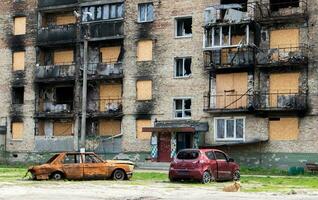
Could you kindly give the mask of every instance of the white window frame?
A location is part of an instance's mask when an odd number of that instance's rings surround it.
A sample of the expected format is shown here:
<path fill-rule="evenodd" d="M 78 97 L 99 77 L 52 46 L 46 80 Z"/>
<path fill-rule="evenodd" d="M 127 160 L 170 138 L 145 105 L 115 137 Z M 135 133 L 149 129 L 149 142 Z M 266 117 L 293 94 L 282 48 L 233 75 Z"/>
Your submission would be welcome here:
<path fill-rule="evenodd" d="M 139 3 L 137 6 L 138 8 L 137 7 L 138 13 L 138 23 L 140 23 L 153 22 L 154 20 L 154 7 L 153 2 L 147 2 L 143 3 Z M 140 7 L 142 6 L 146 6 L 146 10 L 144 18 L 146 20 L 142 21 L 141 22 L 140 11 Z M 147 17 L 148 5 L 152 5 L 153 10 L 152 14 L 152 18 L 150 21 Z"/>
<path fill-rule="evenodd" d="M 192 27 L 193 25 L 193 17 L 191 16 L 184 16 L 180 17 L 176 17 L 175 20 L 175 38 L 191 38 L 193 34 L 193 28 L 191 34 L 187 34 L 183 33 L 183 35 L 179 36 L 178 35 L 178 22 L 179 20 L 190 19 L 192 20 Z"/>
<path fill-rule="evenodd" d="M 242 116 L 238 117 L 215 117 L 214 120 L 214 139 L 216 142 L 233 141 L 245 141 L 245 129 L 246 117 Z M 221 119 L 225 120 L 224 133 L 224 138 L 218 138 L 217 135 L 217 120 L 218 120 Z M 236 138 L 236 120 L 238 119 L 242 119 L 243 121 L 243 138 Z M 233 138 L 227 137 L 226 122 L 228 120 L 234 120 L 234 136 Z"/>
<path fill-rule="evenodd" d="M 188 97 L 184 97 L 180 98 L 173 98 L 173 114 L 174 119 L 191 119 L 192 117 L 192 98 Z M 177 110 L 176 107 L 176 100 L 182 100 L 182 108 L 181 110 Z M 184 108 L 185 104 L 185 100 L 190 100 L 191 102 L 191 107 L 190 109 L 186 109 Z M 191 115 L 190 117 L 185 117 L 185 111 L 190 111 Z M 177 117 L 176 114 L 177 111 L 181 111 L 182 113 L 182 117 Z"/>
<path fill-rule="evenodd" d="M 188 56 L 189 57 L 176 57 L 174 60 L 174 78 L 186 78 L 191 77 L 192 73 L 192 57 Z M 183 64 L 182 68 L 183 72 L 184 75 L 185 69 L 185 61 L 186 59 L 190 59 L 191 60 L 191 64 L 190 67 L 191 73 L 188 75 L 177 76 L 177 60 L 181 59 L 180 60 L 182 59 Z"/>

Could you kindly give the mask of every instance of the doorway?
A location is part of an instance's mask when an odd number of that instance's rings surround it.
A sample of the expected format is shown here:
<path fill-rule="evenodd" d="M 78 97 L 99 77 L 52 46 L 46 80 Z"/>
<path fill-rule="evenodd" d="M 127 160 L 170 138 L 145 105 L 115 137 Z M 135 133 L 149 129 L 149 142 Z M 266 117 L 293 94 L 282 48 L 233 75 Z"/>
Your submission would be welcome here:
<path fill-rule="evenodd" d="M 178 152 L 183 149 L 189 148 L 193 148 L 193 133 L 185 132 L 178 132 L 176 133 L 177 145 L 177 152 Z"/>
<path fill-rule="evenodd" d="M 158 134 L 158 162 L 170 162 L 171 160 L 171 133 L 167 132 L 162 132 Z"/>

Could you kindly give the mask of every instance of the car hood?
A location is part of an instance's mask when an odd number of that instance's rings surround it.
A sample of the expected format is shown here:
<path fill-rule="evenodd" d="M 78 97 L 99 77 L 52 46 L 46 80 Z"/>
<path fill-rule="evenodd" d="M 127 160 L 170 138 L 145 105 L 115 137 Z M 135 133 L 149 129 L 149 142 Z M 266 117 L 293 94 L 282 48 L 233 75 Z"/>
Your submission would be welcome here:
<path fill-rule="evenodd" d="M 130 161 L 126 160 L 106 160 L 106 162 L 110 163 L 119 164 L 123 164 L 134 165 L 134 163 Z"/>
<path fill-rule="evenodd" d="M 27 169 L 30 170 L 36 170 L 41 169 L 48 168 L 51 166 L 48 164 L 43 164 L 41 165 L 31 166 Z"/>

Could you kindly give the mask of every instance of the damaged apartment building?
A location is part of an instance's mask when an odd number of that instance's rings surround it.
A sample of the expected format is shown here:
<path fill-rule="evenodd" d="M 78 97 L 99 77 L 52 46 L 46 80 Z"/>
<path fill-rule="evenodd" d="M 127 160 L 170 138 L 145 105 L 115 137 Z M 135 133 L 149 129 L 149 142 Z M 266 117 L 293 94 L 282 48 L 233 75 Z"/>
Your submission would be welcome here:
<path fill-rule="evenodd" d="M 274 167 L 287 167 L 291 165 L 302 165 L 306 162 L 317 162 L 318 158 L 316 130 L 318 113 L 316 55 L 316 10 L 318 2 L 311 0 L 199 0 L 184 1 L 176 0 L 28 0 L 10 1 L 0 1 L 0 93 L 0 142 L 1 158 L 9 162 L 22 161 L 41 161 L 53 152 L 78 151 L 80 147 L 84 61 L 87 56 L 86 151 L 93 151 L 107 158 L 124 158 L 140 161 L 169 162 L 178 151 L 185 148 L 220 148 L 231 154 L 242 165 Z"/>

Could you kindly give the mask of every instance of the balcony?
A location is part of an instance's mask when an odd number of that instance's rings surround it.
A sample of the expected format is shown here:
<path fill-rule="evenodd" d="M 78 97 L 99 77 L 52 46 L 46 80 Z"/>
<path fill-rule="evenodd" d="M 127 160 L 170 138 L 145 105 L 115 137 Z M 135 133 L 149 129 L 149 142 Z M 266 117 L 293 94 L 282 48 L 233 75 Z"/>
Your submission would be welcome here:
<path fill-rule="evenodd" d="M 35 76 L 36 82 L 48 82 L 52 81 L 69 80 L 74 80 L 75 76 L 75 64 L 63 64 L 61 65 L 54 65 L 40 66 L 36 66 L 35 72 Z"/>
<path fill-rule="evenodd" d="M 102 79 L 109 78 L 107 79 L 122 78 L 123 76 L 123 66 L 121 62 L 102 62 L 100 63 L 89 63 L 88 66 L 88 79 Z"/>
<path fill-rule="evenodd" d="M 71 25 L 51 26 L 45 27 L 38 29 L 37 44 L 40 45 L 60 44 L 63 43 L 72 43 L 76 41 L 76 25 L 74 24 L 69 24 Z"/>
<path fill-rule="evenodd" d="M 41 8 L 48 7 L 63 6 L 75 4 L 79 1 L 77 0 L 39 0 L 38 3 L 38 7 Z"/>
<path fill-rule="evenodd" d="M 278 111 L 282 112 L 287 111 L 291 112 L 296 111 L 305 111 L 307 108 L 307 94 L 305 93 L 295 93 L 291 92 L 281 93 L 264 93 L 256 92 L 254 96 L 254 105 L 256 110 L 261 111 Z"/>
<path fill-rule="evenodd" d="M 82 25 L 82 38 L 83 38 L 85 31 L 86 27 L 88 27 L 90 39 L 92 41 L 104 40 L 109 39 L 114 39 L 123 38 L 124 36 L 123 21 L 121 20 L 117 20 L 115 21 L 110 21 L 92 22 L 88 22 Z"/>
<path fill-rule="evenodd" d="M 39 118 L 66 118 L 73 117 L 73 102 L 69 101 L 70 102 L 65 102 L 61 103 L 46 101 L 36 100 L 36 112 L 35 116 Z"/>
<path fill-rule="evenodd" d="M 231 69 L 229 68 L 247 68 L 253 66 L 255 63 L 255 48 L 251 47 L 227 47 L 225 48 L 209 50 L 208 50 L 204 52 L 204 65 L 206 70 Z"/>
<path fill-rule="evenodd" d="M 107 98 L 95 99 L 91 99 L 88 101 L 87 110 L 88 116 L 92 118 L 107 117 L 121 117 L 122 115 L 122 98 L 120 97 L 116 98 Z"/>
<path fill-rule="evenodd" d="M 308 16 L 308 7 L 307 0 L 270 0 L 270 3 L 256 3 L 255 8 L 255 20 L 259 21 L 263 23 L 282 22 L 291 21 L 295 22 L 297 20 L 301 22 L 305 20 Z"/>
<path fill-rule="evenodd" d="M 301 45 L 297 47 L 269 48 L 271 49 L 261 49 L 257 52 L 256 57 L 256 63 L 258 67 L 267 67 L 265 68 L 276 66 L 294 66 L 307 65 L 308 63 L 308 57 L 309 51 L 308 47 L 304 45 Z"/>

